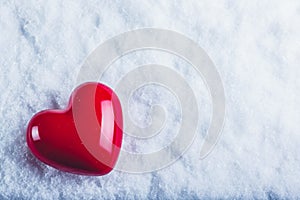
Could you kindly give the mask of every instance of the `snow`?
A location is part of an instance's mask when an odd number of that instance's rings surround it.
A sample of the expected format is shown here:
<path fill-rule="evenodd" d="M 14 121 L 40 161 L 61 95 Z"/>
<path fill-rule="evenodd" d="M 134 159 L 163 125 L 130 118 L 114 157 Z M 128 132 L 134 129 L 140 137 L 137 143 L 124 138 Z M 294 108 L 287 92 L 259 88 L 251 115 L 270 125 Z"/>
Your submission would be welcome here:
<path fill-rule="evenodd" d="M 0 0 L 0 116 L 1 120 L 0 133 L 0 198 L 46 199 L 153 198 L 270 198 L 292 198 L 299 197 L 300 185 L 300 130 L 299 125 L 300 117 L 298 96 L 300 95 L 299 67 L 300 59 L 300 2 L 296 0 L 278 1 L 257 0 L 249 1 L 225 0 L 214 2 L 208 0 L 200 1 L 87 1 L 29 0 L 25 2 Z M 114 88 L 117 80 L 136 66 L 153 62 L 172 67 L 186 79 L 195 92 L 200 113 L 197 137 L 186 153 L 175 163 L 163 169 L 149 173 L 133 174 L 115 170 L 108 175 L 101 177 L 90 177 L 73 175 L 58 171 L 45 165 L 32 156 L 26 145 L 25 134 L 26 126 L 33 114 L 41 110 L 51 108 L 64 108 L 68 101 L 70 93 L 76 86 L 76 79 L 81 66 L 88 55 L 100 44 L 110 38 L 126 31 L 145 27 L 153 27 L 173 30 L 181 33 L 192 39 L 207 52 L 218 70 L 222 79 L 226 96 L 226 121 L 220 140 L 211 154 L 203 160 L 199 160 L 199 154 L 205 133 L 208 129 L 212 111 L 210 97 L 202 78 L 193 71 L 192 67 L 172 55 L 157 51 L 143 51 L 130 54 L 115 62 L 108 70 L 101 81 Z M 168 112 L 164 130 L 156 136 L 147 140 L 137 140 L 125 135 L 123 149 L 127 151 L 142 152 L 151 152 L 163 147 L 172 141 L 180 124 L 177 116 L 180 108 L 171 93 L 160 87 L 150 85 L 136 91 L 130 100 L 129 109 L 132 114 L 132 120 L 143 127 L 151 122 L 150 104 L 163 104 Z"/>

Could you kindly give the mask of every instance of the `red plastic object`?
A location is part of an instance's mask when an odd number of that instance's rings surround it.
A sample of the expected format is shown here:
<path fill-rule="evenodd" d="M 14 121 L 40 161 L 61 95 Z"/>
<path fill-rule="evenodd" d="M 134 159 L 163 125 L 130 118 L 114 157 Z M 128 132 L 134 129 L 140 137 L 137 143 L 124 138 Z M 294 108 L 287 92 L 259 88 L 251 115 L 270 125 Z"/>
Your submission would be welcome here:
<path fill-rule="evenodd" d="M 110 172 L 116 164 L 122 143 L 123 127 L 122 111 L 120 101 L 114 92 L 108 87 L 102 84 L 90 82 L 81 85 L 72 92 L 68 107 L 64 110 L 47 110 L 39 112 L 33 117 L 29 123 L 27 131 L 27 144 L 34 155 L 43 162 L 60 170 L 77 174 L 88 175 L 104 175 Z"/>

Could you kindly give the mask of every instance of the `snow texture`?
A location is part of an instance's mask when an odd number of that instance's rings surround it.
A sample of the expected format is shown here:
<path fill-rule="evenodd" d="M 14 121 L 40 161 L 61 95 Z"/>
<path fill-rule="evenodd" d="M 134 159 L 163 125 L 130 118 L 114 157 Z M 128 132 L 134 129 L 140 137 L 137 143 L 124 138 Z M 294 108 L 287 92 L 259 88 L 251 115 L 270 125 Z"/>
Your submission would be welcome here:
<path fill-rule="evenodd" d="M 271 199 L 300 197 L 300 111 L 299 107 L 300 85 L 300 1 L 296 0 L 279 1 L 255 0 L 251 1 L 223 0 L 217 2 L 208 0 L 200 1 L 90 1 L 82 0 L 76 1 L 42 0 L 10 1 L 0 0 L 0 116 L 1 120 L 0 133 L 0 199 L 87 199 L 150 198 L 154 199 L 177 198 L 182 199 L 205 198 L 267 198 Z M 45 165 L 36 159 L 27 148 L 25 137 L 26 125 L 35 112 L 49 108 L 64 108 L 67 104 L 70 93 L 76 86 L 76 78 L 83 62 L 93 49 L 106 40 L 122 32 L 145 27 L 153 27 L 173 30 L 182 33 L 197 42 L 208 54 L 215 64 L 223 80 L 226 96 L 226 122 L 220 140 L 213 152 L 203 160 L 199 159 L 200 145 L 209 125 L 211 110 L 209 94 L 201 77 L 193 73 L 192 67 L 167 53 L 147 51 L 134 53 L 124 57 L 112 65 L 101 81 L 114 88 L 114 83 L 123 74 L 137 65 L 154 62 L 172 67 L 182 74 L 195 90 L 201 115 L 196 139 L 189 150 L 175 163 L 161 170 L 150 173 L 133 174 L 116 171 L 102 177 L 93 177 L 79 176 L 61 172 Z M 180 123 L 176 118 L 179 106 L 171 93 L 162 88 L 149 85 L 136 91 L 129 102 L 133 120 L 138 124 L 147 125 L 149 121 L 149 103 L 162 103 L 170 111 L 165 130 L 154 138 L 142 142 L 125 136 L 123 148 L 128 151 L 151 152 L 169 143 Z"/>

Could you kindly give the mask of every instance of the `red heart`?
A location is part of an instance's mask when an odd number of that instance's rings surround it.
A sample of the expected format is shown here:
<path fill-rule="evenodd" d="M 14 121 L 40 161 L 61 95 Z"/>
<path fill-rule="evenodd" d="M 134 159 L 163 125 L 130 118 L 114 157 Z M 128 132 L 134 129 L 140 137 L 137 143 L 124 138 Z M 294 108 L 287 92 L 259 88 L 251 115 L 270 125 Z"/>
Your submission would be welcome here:
<path fill-rule="evenodd" d="M 34 155 L 43 162 L 51 166 L 64 171 L 78 174 L 91 175 L 103 175 L 109 173 L 113 168 L 117 161 L 121 146 L 123 133 L 122 128 L 123 128 L 122 111 L 119 99 L 111 89 L 103 84 L 90 82 L 83 84 L 74 90 L 70 98 L 68 107 L 64 110 L 47 110 L 39 112 L 33 117 L 29 123 L 27 131 L 27 144 Z"/>

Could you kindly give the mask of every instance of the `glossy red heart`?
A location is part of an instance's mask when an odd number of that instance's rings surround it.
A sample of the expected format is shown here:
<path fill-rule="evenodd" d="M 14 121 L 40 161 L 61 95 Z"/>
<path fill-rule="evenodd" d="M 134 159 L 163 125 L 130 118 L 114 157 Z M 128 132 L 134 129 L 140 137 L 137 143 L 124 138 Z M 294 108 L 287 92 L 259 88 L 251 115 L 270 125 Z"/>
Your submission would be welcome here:
<path fill-rule="evenodd" d="M 43 162 L 60 170 L 73 173 L 87 175 L 104 175 L 110 172 L 116 164 L 122 143 L 123 127 L 122 111 L 120 101 L 114 92 L 108 87 L 102 84 L 90 82 L 81 85 L 74 90 L 70 98 L 68 107 L 64 110 L 46 110 L 38 113 L 30 120 L 27 130 L 27 144 L 34 155 Z"/>

